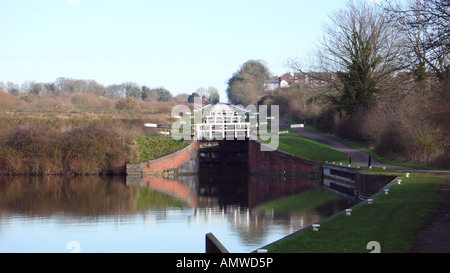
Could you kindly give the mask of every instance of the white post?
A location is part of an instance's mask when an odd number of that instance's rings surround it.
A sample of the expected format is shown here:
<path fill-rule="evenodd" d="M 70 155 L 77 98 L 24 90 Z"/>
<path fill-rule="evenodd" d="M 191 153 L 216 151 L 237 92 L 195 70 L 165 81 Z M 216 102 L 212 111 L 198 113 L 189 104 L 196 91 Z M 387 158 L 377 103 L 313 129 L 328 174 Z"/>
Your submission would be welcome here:
<path fill-rule="evenodd" d="M 147 123 L 145 123 L 144 126 L 147 127 L 156 128 L 157 126 L 157 124 Z"/>

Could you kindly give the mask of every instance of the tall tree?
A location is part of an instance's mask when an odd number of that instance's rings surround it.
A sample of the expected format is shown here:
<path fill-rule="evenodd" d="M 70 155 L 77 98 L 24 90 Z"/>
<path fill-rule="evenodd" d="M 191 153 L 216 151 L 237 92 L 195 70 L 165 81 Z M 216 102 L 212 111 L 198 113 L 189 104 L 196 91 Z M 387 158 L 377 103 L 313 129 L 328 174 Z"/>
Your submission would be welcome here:
<path fill-rule="evenodd" d="M 405 35 L 408 40 L 406 44 L 408 55 L 404 59 L 418 81 L 425 81 L 429 71 L 433 74 L 441 81 L 450 69 L 450 1 L 446 0 L 410 0 L 404 5 L 388 1 L 384 8 L 396 22 L 398 27 Z"/>
<path fill-rule="evenodd" d="M 212 91 L 209 96 L 209 99 L 212 104 L 215 104 L 220 102 L 220 96 L 218 91 L 217 89 L 213 91 Z"/>
<path fill-rule="evenodd" d="M 234 74 L 228 81 L 228 86 L 226 91 L 230 102 L 235 103 L 246 105 L 252 104 L 256 104 L 260 96 L 263 95 L 264 89 L 264 84 L 267 79 L 270 78 L 270 74 L 269 70 L 262 61 L 250 60 L 243 64 L 239 71 Z"/>
<path fill-rule="evenodd" d="M 125 91 L 126 97 L 141 98 L 141 89 L 138 84 L 137 84 L 133 82 L 126 82 L 122 84 Z"/>
<path fill-rule="evenodd" d="M 362 108 L 367 108 L 375 102 L 375 97 L 383 81 L 402 68 L 399 60 L 402 50 L 400 46 L 402 39 L 400 34 L 393 26 L 390 20 L 380 8 L 365 1 L 353 1 L 349 0 L 345 8 L 330 16 L 330 23 L 324 27 L 323 39 L 321 40 L 317 56 L 318 68 L 321 73 L 309 73 L 303 70 L 298 63 L 292 62 L 290 66 L 315 78 L 315 75 L 326 76 L 321 80 L 328 80 L 336 84 L 332 85 L 333 90 L 326 95 L 339 112 L 352 115 Z"/>
<path fill-rule="evenodd" d="M 194 92 L 192 94 L 188 96 L 187 101 L 187 102 L 192 103 L 196 102 L 195 101 L 196 96 L 197 97 L 201 97 L 200 96 L 198 93 Z"/>

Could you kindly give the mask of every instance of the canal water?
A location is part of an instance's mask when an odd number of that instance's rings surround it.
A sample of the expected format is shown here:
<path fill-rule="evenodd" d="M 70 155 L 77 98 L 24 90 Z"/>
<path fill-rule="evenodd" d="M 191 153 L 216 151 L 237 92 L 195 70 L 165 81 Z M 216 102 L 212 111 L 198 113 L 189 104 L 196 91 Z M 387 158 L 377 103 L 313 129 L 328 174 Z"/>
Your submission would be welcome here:
<path fill-rule="evenodd" d="M 40 177 L 0 177 L 0 252 L 17 253 L 67 253 L 71 252 L 94 253 L 203 253 L 205 249 L 205 234 L 212 232 L 231 253 L 248 253 L 298 230 L 328 217 L 353 205 L 356 200 L 344 197 L 316 208 L 280 213 L 275 211 L 263 212 L 258 209 L 262 204 L 288 196 L 302 194 L 312 190 L 325 190 L 309 179 L 297 178 L 279 178 L 220 175 L 216 175 L 190 176 L 173 179 L 154 178 L 134 179 L 119 176 L 109 177 L 56 177 L 52 176 Z"/>

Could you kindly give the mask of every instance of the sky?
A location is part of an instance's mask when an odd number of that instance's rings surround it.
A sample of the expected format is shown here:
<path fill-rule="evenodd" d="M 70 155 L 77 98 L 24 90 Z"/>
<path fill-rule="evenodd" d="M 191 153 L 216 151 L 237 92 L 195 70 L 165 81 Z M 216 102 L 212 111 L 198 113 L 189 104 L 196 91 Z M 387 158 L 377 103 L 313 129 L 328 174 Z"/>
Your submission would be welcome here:
<path fill-rule="evenodd" d="M 226 92 L 227 82 L 247 60 L 262 60 L 274 76 L 293 71 L 285 64 L 290 59 L 301 59 L 311 53 L 322 34 L 322 27 L 332 12 L 345 6 L 346 0 L 271 0 L 59 0 L 0 0 L 0 82 L 13 82 L 21 85 L 24 81 L 53 82 L 60 77 L 89 80 L 94 80 L 106 86 L 130 81 L 150 87 L 165 87 L 174 95 L 193 92 L 200 87 L 214 87 L 218 89 L 222 101 L 227 102 Z"/>

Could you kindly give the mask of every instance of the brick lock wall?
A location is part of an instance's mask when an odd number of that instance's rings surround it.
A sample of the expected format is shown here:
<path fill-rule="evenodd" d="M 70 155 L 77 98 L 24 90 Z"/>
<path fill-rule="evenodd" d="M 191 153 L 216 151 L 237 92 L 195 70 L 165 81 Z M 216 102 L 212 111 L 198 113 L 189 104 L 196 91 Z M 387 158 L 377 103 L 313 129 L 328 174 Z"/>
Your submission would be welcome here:
<path fill-rule="evenodd" d="M 260 143 L 254 141 L 250 141 L 250 146 L 249 150 L 250 152 L 250 156 L 249 160 L 250 168 L 251 173 L 261 173 L 284 174 L 315 174 L 318 170 L 315 169 L 319 163 L 280 151 L 279 150 L 273 151 L 261 151 L 260 147 Z M 320 169 L 319 172 L 320 175 Z"/>
<path fill-rule="evenodd" d="M 178 151 L 168 155 L 152 160 L 138 164 L 127 164 L 127 174 L 150 174 L 161 173 L 167 170 L 173 169 L 177 169 L 184 163 L 192 159 L 198 150 L 198 142 L 193 142 L 188 146 Z"/>

